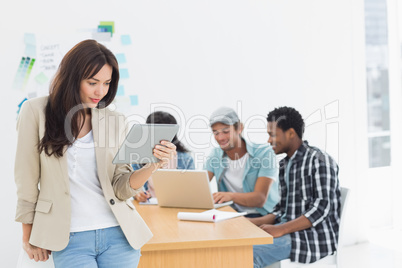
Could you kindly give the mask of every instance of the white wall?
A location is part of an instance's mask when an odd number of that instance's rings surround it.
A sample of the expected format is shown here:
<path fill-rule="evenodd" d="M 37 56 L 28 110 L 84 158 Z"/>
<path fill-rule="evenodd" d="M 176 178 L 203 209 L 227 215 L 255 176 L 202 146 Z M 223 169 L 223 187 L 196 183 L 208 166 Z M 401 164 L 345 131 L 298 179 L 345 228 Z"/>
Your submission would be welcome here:
<path fill-rule="evenodd" d="M 358 145 L 360 133 L 365 133 L 355 107 L 365 102 L 361 95 L 364 90 L 364 60 L 359 53 L 364 47 L 362 1 L 304 1 L 135 1 L 68 1 L 60 8 L 56 8 L 54 1 L 19 1 L 9 2 L 0 19 L 1 40 L 0 45 L 0 72 L 3 85 L 1 92 L 1 111 L 3 123 L 1 165 L 3 172 L 3 186 L 0 191 L 2 218 L 1 241 L 0 252 L 4 253 L 3 262 L 6 267 L 13 267 L 19 250 L 21 238 L 20 225 L 13 222 L 16 201 L 13 174 L 15 143 L 15 123 L 17 104 L 25 93 L 10 90 L 23 50 L 23 34 L 29 32 L 46 35 L 75 33 L 78 29 L 95 28 L 101 20 L 114 20 L 117 34 L 130 34 L 133 41 L 132 51 L 127 53 L 132 81 L 130 91 L 139 95 L 140 105 L 133 108 L 130 112 L 145 118 L 155 103 L 165 103 L 179 107 L 186 120 L 181 122 L 182 128 L 192 131 L 189 139 L 184 140 L 195 153 L 207 153 L 210 146 L 195 146 L 195 144 L 208 143 L 211 139 L 208 128 L 199 120 L 188 125 L 189 118 L 207 118 L 212 111 L 223 104 L 238 109 L 244 123 L 254 119 L 249 127 L 258 128 L 250 137 L 256 141 L 265 142 L 268 138 L 265 132 L 265 116 L 272 108 L 283 105 L 294 106 L 310 122 L 315 122 L 306 128 L 306 137 L 311 144 L 328 150 L 339 162 L 341 184 L 354 189 L 361 175 L 357 171 L 362 161 Z M 364 238 L 364 234 L 359 234 L 357 224 L 348 226 L 348 244 Z M 360 221 L 355 213 L 350 213 L 351 223 Z M 356 198 L 350 207 L 353 212 L 358 212 Z M 325 107 L 332 112 L 333 116 L 325 115 Z M 194 127 L 203 128 L 195 132 Z M 203 166 L 200 160 L 197 167 Z"/>

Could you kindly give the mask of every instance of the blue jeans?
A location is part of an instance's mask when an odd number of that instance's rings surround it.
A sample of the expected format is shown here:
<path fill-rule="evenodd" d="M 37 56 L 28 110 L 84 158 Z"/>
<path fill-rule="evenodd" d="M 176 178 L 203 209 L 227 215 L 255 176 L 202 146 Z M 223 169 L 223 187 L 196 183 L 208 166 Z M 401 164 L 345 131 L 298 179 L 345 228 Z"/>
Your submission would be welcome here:
<path fill-rule="evenodd" d="M 274 238 L 273 244 L 257 245 L 253 246 L 254 268 L 260 268 L 265 267 L 281 260 L 290 258 L 291 246 L 291 238 L 290 233 L 281 237 Z"/>
<path fill-rule="evenodd" d="M 75 267 L 90 268 L 110 268 L 133 267 L 137 267 L 141 255 L 140 250 L 136 250 L 131 247 L 119 226 L 110 228 L 70 233 L 70 241 L 66 248 L 60 251 L 52 252 L 54 263 L 56 268 L 71 268 Z"/>

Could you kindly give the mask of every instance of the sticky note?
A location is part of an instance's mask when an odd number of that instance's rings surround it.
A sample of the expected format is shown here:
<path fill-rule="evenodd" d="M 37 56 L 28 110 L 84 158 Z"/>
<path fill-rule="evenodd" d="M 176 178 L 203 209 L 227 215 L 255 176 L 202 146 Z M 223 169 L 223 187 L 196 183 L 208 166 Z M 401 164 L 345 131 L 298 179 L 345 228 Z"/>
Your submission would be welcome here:
<path fill-rule="evenodd" d="M 111 34 L 112 37 L 113 35 L 113 31 L 112 26 L 104 25 L 106 26 L 99 25 L 98 28 L 98 32 L 110 32 Z"/>
<path fill-rule="evenodd" d="M 35 78 L 36 82 L 40 83 L 38 84 L 43 84 L 47 82 L 48 81 L 48 77 L 42 72 L 38 74 Z"/>
<path fill-rule="evenodd" d="M 25 33 L 24 36 L 24 40 L 25 44 L 29 45 L 36 46 L 36 39 L 35 34 L 31 33 Z"/>
<path fill-rule="evenodd" d="M 25 48 L 25 55 L 30 57 L 34 57 L 35 59 L 36 55 L 36 46 L 34 45 L 27 44 Z"/>
<path fill-rule="evenodd" d="M 111 32 L 114 33 L 115 33 L 115 30 L 114 21 L 101 21 L 100 24 L 100 26 L 110 26 L 111 28 Z"/>
<path fill-rule="evenodd" d="M 119 85 L 118 88 L 116 95 L 117 96 L 124 96 L 125 92 L 124 87 L 123 85 Z"/>
<path fill-rule="evenodd" d="M 93 32 L 92 35 L 92 39 L 93 39 L 99 42 L 106 41 L 110 41 L 111 39 L 111 32 Z"/>
<path fill-rule="evenodd" d="M 126 57 L 124 53 L 119 53 L 115 55 L 119 64 L 126 63 Z"/>
<path fill-rule="evenodd" d="M 138 105 L 138 95 L 130 95 L 130 103 L 132 106 L 137 105 Z"/>
<path fill-rule="evenodd" d="M 127 79 L 129 78 L 129 74 L 128 69 L 124 68 L 120 69 L 119 68 L 120 78 L 123 79 Z"/>
<path fill-rule="evenodd" d="M 37 97 L 37 92 L 32 92 L 28 93 L 28 99 L 34 98 Z"/>
<path fill-rule="evenodd" d="M 131 39 L 130 35 L 122 35 L 121 37 L 121 41 L 123 45 L 130 45 L 131 43 Z"/>

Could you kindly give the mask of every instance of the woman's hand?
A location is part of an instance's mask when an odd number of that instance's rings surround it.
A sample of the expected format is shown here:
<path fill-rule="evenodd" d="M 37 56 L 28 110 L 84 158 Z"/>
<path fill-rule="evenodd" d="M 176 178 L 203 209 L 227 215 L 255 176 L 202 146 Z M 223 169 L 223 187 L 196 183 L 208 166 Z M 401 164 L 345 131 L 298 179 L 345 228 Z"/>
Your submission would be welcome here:
<path fill-rule="evenodd" d="M 29 258 L 32 259 L 34 259 L 36 262 L 41 261 L 46 261 L 49 259 L 49 255 L 51 255 L 51 251 L 34 246 L 29 243 L 24 241 L 23 244 L 23 248 L 26 252 L 27 253 Z"/>
<path fill-rule="evenodd" d="M 158 163 L 160 167 L 167 166 L 169 162 L 169 160 L 171 160 L 175 157 L 177 153 L 176 151 L 176 147 L 173 143 L 166 141 L 162 140 L 164 141 L 161 141 L 161 145 L 156 145 L 153 151 L 153 155 L 160 160 Z"/>

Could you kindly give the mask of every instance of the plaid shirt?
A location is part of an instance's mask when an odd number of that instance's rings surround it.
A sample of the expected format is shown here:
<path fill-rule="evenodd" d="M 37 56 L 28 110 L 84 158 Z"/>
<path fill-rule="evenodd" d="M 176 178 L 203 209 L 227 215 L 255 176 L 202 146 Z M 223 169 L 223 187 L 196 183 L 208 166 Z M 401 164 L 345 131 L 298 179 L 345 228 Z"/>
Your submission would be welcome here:
<path fill-rule="evenodd" d="M 291 165 L 289 171 L 289 185 L 287 186 L 285 180 L 285 173 L 289 158 L 286 158 L 280 161 L 280 166 L 279 175 L 281 199 L 272 212 L 277 216 L 276 219 L 279 223 L 282 215 L 286 212 L 286 221 L 291 221 L 303 215 L 309 219 L 312 224 L 311 228 L 296 232 L 290 234 L 292 239 L 292 247 L 290 257 L 291 261 L 302 263 L 312 263 L 328 255 L 334 254 L 336 250 L 338 237 L 340 214 L 340 191 L 338 177 L 338 167 L 335 161 L 328 155 L 317 148 L 309 146 L 306 140 L 298 149 L 291 158 Z M 286 201 L 288 197 L 288 204 L 286 209 Z"/>

